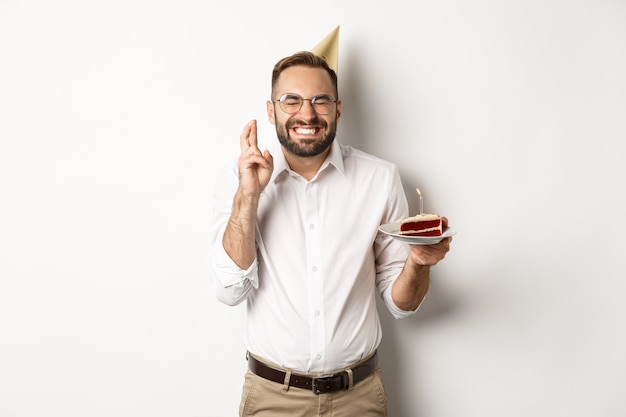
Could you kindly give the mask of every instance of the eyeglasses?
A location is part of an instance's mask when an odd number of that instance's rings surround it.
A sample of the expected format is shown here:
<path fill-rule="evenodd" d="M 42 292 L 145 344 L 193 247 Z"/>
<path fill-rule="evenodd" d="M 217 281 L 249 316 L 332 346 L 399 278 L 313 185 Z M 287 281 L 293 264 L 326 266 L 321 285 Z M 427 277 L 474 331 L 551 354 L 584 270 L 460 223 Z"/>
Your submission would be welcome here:
<path fill-rule="evenodd" d="M 284 94 L 279 99 L 271 100 L 274 102 L 278 102 L 281 108 L 285 113 L 292 114 L 297 113 L 302 107 L 304 101 L 309 101 L 313 109 L 317 114 L 324 115 L 330 114 L 333 110 L 334 106 L 338 101 L 333 98 L 332 96 L 324 94 L 318 95 L 310 99 L 305 99 L 296 94 Z"/>

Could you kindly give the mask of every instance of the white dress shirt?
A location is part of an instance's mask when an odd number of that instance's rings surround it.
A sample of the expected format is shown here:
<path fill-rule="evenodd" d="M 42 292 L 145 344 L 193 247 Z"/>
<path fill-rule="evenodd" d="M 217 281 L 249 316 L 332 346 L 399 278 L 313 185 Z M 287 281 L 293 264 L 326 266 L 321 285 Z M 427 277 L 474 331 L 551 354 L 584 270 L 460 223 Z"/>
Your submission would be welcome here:
<path fill-rule="evenodd" d="M 256 232 L 257 258 L 247 271 L 240 269 L 223 250 L 222 239 L 238 184 L 237 162 L 222 170 L 214 195 L 214 213 L 210 252 L 211 272 L 218 299 L 228 305 L 235 305 L 247 300 L 246 348 L 260 358 L 300 372 L 328 372 L 348 366 L 373 353 L 381 341 L 381 327 L 376 306 L 376 289 L 381 293 L 384 303 L 395 317 L 400 318 L 415 313 L 401 310 L 393 302 L 391 296 L 392 284 L 401 271 L 409 252 L 409 245 L 397 241 L 378 231 L 379 225 L 400 220 L 408 216 L 408 206 L 397 168 L 394 164 L 347 146 L 339 145 L 335 139 L 328 157 L 314 178 L 308 181 L 290 169 L 279 146 L 269 149 L 274 158 L 274 170 L 271 180 L 260 196 Z"/>

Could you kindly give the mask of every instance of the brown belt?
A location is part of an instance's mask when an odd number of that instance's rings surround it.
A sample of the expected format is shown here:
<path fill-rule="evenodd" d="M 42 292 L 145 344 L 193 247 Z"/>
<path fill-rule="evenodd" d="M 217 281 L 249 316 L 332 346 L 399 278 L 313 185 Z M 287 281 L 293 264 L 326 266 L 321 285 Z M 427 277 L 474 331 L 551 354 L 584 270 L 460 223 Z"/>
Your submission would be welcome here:
<path fill-rule="evenodd" d="M 318 377 L 312 377 L 296 373 L 292 373 L 289 379 L 289 386 L 311 390 L 316 394 L 327 393 L 350 388 L 350 376 L 348 371 L 344 370 L 337 373 Z M 286 372 L 269 366 L 257 360 L 251 355 L 248 354 L 248 363 L 250 371 L 261 377 L 277 383 L 284 384 L 285 382 Z M 352 385 L 356 384 L 364 379 L 377 369 L 378 365 L 377 352 L 372 357 L 350 369 L 352 373 Z"/>

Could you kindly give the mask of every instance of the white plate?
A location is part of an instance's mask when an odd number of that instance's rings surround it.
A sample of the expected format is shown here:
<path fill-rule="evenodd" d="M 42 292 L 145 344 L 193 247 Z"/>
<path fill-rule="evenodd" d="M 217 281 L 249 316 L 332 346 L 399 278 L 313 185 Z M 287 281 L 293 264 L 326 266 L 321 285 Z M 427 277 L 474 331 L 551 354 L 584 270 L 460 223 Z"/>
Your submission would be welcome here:
<path fill-rule="evenodd" d="M 435 244 L 448 237 L 453 236 L 456 232 L 455 228 L 447 227 L 441 236 L 411 236 L 401 235 L 399 231 L 400 227 L 400 222 L 394 222 L 379 226 L 379 230 L 384 233 L 391 236 L 396 239 L 403 242 L 416 245 L 426 245 Z"/>

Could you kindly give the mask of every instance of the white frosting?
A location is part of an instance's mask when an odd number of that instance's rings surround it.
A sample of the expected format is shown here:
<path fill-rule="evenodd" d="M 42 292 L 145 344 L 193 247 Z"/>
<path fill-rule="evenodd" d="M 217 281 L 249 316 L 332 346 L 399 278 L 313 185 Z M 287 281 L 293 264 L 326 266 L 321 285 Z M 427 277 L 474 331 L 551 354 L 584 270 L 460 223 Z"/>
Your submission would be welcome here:
<path fill-rule="evenodd" d="M 402 223 L 412 222 L 427 221 L 440 219 L 440 216 L 436 214 L 425 214 L 419 215 L 418 213 L 418 215 L 411 217 L 408 218 L 402 221 Z"/>

